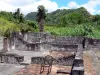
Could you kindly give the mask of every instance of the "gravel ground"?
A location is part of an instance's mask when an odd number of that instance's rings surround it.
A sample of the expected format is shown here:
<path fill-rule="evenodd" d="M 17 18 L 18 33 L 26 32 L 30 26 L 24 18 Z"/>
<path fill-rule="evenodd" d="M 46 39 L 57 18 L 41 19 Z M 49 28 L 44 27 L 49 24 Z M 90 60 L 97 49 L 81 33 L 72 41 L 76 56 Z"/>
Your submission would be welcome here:
<path fill-rule="evenodd" d="M 91 50 L 89 51 L 85 51 L 84 53 L 90 57 L 92 65 L 93 65 L 93 69 L 96 71 L 96 75 L 100 75 L 100 50 Z"/>

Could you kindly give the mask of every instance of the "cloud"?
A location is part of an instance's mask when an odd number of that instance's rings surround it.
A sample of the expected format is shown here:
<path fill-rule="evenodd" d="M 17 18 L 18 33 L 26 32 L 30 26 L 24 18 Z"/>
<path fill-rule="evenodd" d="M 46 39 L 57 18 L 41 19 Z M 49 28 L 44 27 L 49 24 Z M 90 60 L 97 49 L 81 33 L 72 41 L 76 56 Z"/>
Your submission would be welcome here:
<path fill-rule="evenodd" d="M 14 6 L 22 6 L 30 4 L 33 2 L 39 1 L 37 0 L 2 0 L 6 3 Z"/>
<path fill-rule="evenodd" d="M 60 9 L 70 9 L 67 7 L 63 7 L 65 6 L 58 8 Z"/>
<path fill-rule="evenodd" d="M 78 8 L 79 6 L 76 2 L 72 1 L 68 3 L 68 8 Z"/>
<path fill-rule="evenodd" d="M 100 10 L 95 11 L 98 13 L 95 14 L 100 14 Z"/>
<path fill-rule="evenodd" d="M 84 4 L 79 5 L 81 4 L 77 4 L 77 2 L 71 1 L 65 6 L 59 7 L 58 8 L 58 4 L 52 0 L 0 0 L 0 10 L 4 11 L 13 12 L 18 8 L 20 8 L 22 13 L 26 14 L 30 12 L 34 12 L 37 11 L 37 7 L 40 5 L 44 5 L 45 7 L 48 11 L 49 12 L 51 12 L 59 8 L 60 9 L 70 9 L 74 8 L 85 7 L 91 14 L 95 14 L 100 13 L 100 9 L 96 9 L 98 8 L 99 5 L 100 7 L 100 0 L 88 0 L 88 2 Z"/>
<path fill-rule="evenodd" d="M 30 12 L 33 12 L 37 11 L 37 7 L 40 5 L 44 5 L 45 7 L 48 11 L 49 12 L 51 12 L 57 9 L 58 9 L 58 7 L 57 3 L 49 0 L 19 0 L 21 1 L 17 0 L 0 0 L 0 10 L 1 10 L 5 11 L 3 10 L 7 11 L 11 11 L 12 12 L 16 10 L 14 9 L 20 8 L 22 12 L 22 13 L 26 14 Z"/>
<path fill-rule="evenodd" d="M 14 11 L 15 7 L 14 7 L 11 5 L 10 5 L 7 3 L 3 1 L 0 1 L 0 10 L 5 11 L 10 11 L 8 12 L 13 11 Z"/>
<path fill-rule="evenodd" d="M 96 12 L 96 9 L 95 9 L 98 4 L 98 0 L 89 0 L 91 1 L 87 1 L 89 2 L 80 6 L 82 6 L 86 8 L 91 14 L 95 14 L 93 13 Z"/>
<path fill-rule="evenodd" d="M 67 7 L 70 9 L 73 8 L 85 7 L 87 9 L 87 11 L 89 11 L 91 14 L 98 14 L 100 11 L 98 11 L 98 9 L 95 8 L 99 8 L 97 7 L 99 5 L 100 6 L 100 0 L 89 0 L 87 3 L 83 4 L 80 5 L 73 1 L 72 1 L 68 3 Z M 98 12 L 97 11 L 98 11 Z"/>

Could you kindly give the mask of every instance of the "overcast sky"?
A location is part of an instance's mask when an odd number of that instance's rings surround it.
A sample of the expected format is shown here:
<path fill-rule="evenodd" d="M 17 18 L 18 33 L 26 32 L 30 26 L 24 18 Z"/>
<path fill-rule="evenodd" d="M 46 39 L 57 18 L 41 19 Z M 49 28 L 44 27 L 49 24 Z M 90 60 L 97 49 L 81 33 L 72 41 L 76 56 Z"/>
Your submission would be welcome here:
<path fill-rule="evenodd" d="M 100 14 L 100 0 L 0 0 L 0 11 L 6 11 L 13 12 L 18 8 L 20 8 L 22 13 L 24 13 L 26 16 L 27 13 L 37 11 L 37 6 L 40 5 L 44 5 L 45 7 L 48 11 L 49 12 L 51 12 L 57 9 L 63 9 L 64 8 L 65 9 L 78 8 L 83 6 L 84 7 L 92 14 Z"/>

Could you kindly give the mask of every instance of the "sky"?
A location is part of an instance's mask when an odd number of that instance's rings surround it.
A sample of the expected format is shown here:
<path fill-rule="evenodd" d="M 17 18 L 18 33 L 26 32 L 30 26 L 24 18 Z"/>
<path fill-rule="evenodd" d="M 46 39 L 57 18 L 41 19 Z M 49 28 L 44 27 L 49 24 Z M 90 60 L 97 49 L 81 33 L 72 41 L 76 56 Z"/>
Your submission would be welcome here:
<path fill-rule="evenodd" d="M 75 9 L 81 7 L 85 7 L 91 14 L 95 15 L 96 14 L 100 14 L 100 0 L 0 0 L 0 11 L 5 11 L 12 12 L 16 11 L 17 8 L 20 8 L 22 13 L 25 15 L 30 12 L 36 12 L 37 11 L 37 7 L 40 5 L 44 5 L 45 7 L 48 11 L 49 12 L 56 11 L 54 10 L 61 9 Z"/>

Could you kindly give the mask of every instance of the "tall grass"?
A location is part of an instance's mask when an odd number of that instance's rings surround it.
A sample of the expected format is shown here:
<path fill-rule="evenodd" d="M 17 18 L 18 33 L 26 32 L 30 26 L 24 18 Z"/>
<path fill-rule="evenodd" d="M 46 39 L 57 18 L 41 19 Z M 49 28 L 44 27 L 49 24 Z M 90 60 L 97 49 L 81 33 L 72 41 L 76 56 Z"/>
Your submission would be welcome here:
<path fill-rule="evenodd" d="M 69 27 L 64 27 L 50 26 L 45 26 L 45 32 L 50 32 L 52 35 L 57 36 L 83 36 L 86 31 L 87 30 L 85 30 L 83 25 L 76 25 L 72 27 L 67 26 Z M 100 30 L 96 28 L 92 27 L 89 28 L 93 31 L 91 32 L 87 32 L 87 33 L 86 37 L 95 38 L 100 38 Z"/>

